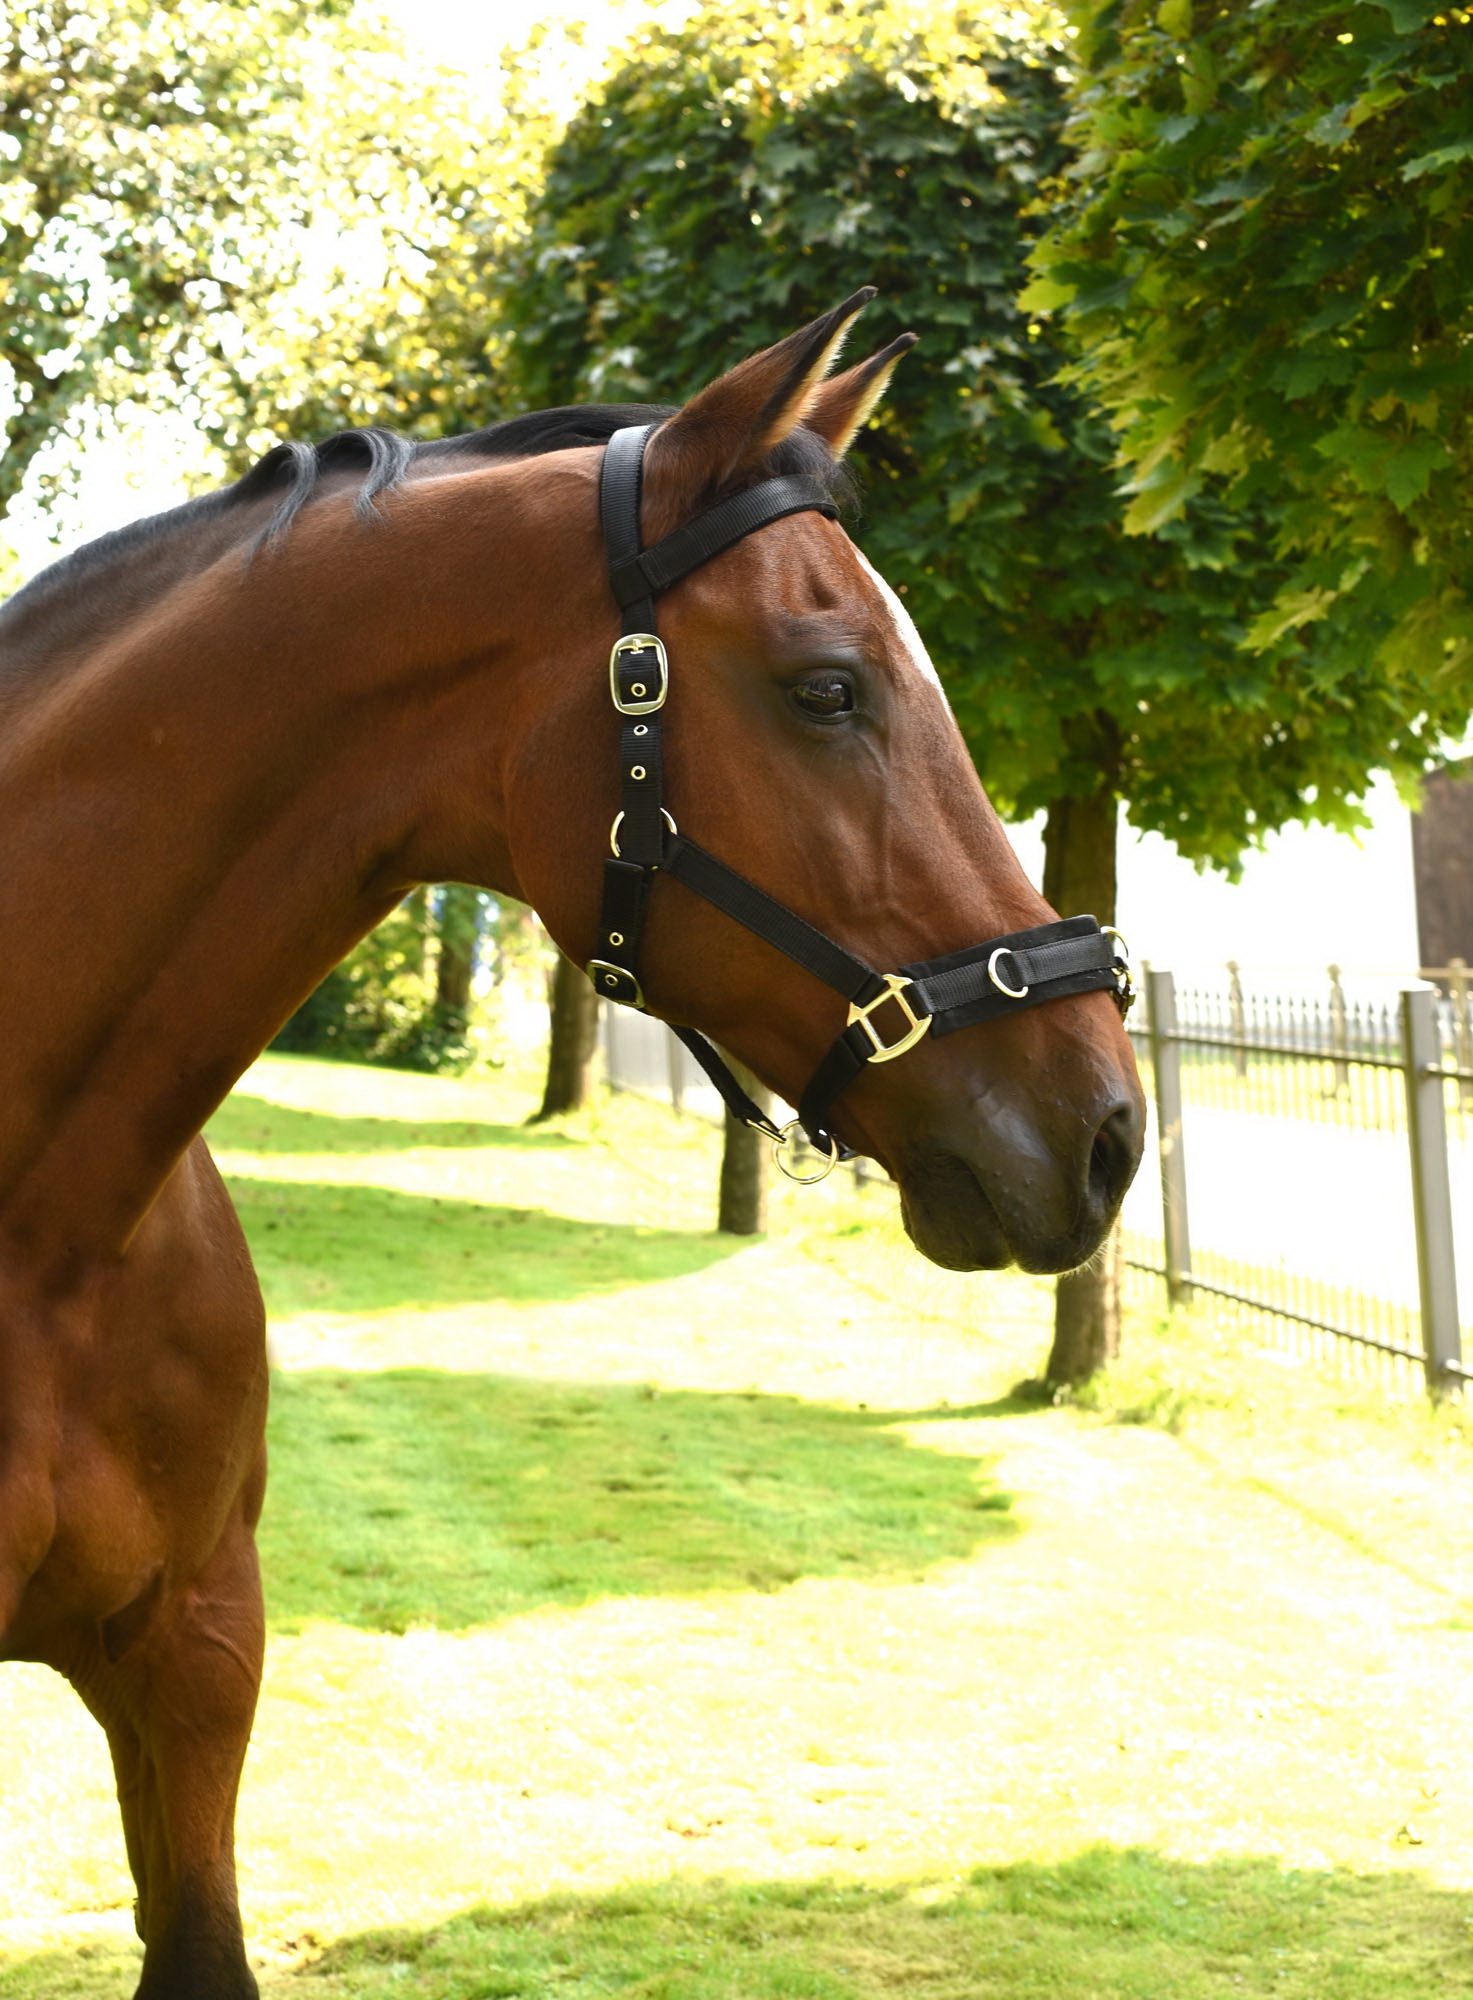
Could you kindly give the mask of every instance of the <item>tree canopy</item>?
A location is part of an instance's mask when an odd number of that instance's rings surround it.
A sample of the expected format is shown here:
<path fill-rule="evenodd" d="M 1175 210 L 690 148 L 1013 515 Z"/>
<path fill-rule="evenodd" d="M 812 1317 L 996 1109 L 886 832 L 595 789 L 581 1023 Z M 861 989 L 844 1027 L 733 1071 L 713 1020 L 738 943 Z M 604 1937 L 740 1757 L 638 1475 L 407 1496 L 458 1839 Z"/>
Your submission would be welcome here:
<path fill-rule="evenodd" d="M 1272 605 L 1252 624 L 1250 644 L 1271 649 L 1286 631 L 1340 615 L 1374 625 L 1408 710 L 1445 703 L 1449 680 L 1473 700 L 1473 626 L 1468 599 L 1473 543 L 1465 502 L 1473 455 L 1473 11 L 1412 0 L 1298 0 L 1294 3 L 1064 0 L 1081 66 L 1069 135 L 1075 149 L 1027 297 L 1035 307 L 1062 309 L 1079 359 L 1074 376 L 1106 405 L 1131 479 L 1130 528 L 1147 533 L 1194 514 L 1207 496 L 1270 514 L 1286 573 Z"/>
<path fill-rule="evenodd" d="M 1347 825 L 1372 768 L 1419 769 L 1432 741 L 1425 703 L 1408 710 L 1354 624 L 1284 631 L 1252 653 L 1243 644 L 1288 578 L 1266 517 L 1210 494 L 1151 539 L 1125 534 L 1110 426 L 1079 389 L 1058 379 L 1067 354 L 1048 322 L 1020 302 L 1040 186 L 1064 167 L 1065 50 L 1042 21 L 939 6 L 920 32 L 914 10 L 801 3 L 784 10 L 709 8 L 676 34 L 648 33 L 576 116 L 555 148 L 501 287 L 500 310 L 511 331 L 505 366 L 524 403 L 679 396 L 867 280 L 882 289 L 863 326 L 876 343 L 909 326 L 923 342 L 898 372 L 877 423 L 855 444 L 865 497 L 859 539 L 911 604 L 987 782 L 1005 810 L 1022 815 L 1072 797 L 1122 796 L 1133 823 L 1168 834 L 1187 855 L 1229 866 L 1262 831 L 1305 816 Z"/>
<path fill-rule="evenodd" d="M 0 150 L 6 158 L 0 218 L 0 410 L 6 434 L 0 465 L 0 516 L 9 508 L 45 447 L 67 436 L 80 448 L 86 430 L 126 406 L 181 411 L 236 470 L 282 435 L 386 419 L 385 403 L 417 399 L 435 429 L 455 428 L 489 323 L 480 273 L 510 167 L 536 139 L 536 118 L 475 120 L 449 77 L 416 75 L 392 33 L 340 0 L 66 0 L 15 0 L 0 21 Z M 64 481 L 79 451 L 50 461 L 49 478 Z"/>

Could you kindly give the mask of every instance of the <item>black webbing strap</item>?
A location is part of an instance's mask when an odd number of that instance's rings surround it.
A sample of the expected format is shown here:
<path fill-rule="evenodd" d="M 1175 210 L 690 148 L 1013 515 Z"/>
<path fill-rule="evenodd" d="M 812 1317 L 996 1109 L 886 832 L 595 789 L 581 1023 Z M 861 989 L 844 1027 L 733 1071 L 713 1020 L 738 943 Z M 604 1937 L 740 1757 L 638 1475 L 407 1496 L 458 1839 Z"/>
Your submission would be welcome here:
<path fill-rule="evenodd" d="M 780 1142 L 783 1136 L 780 1129 L 741 1086 L 729 1067 L 708 1039 L 695 1030 L 673 1025 L 671 1030 L 694 1058 L 721 1096 L 727 1107 L 739 1121 L 762 1132 Z"/>
<path fill-rule="evenodd" d="M 607 560 L 611 575 L 616 567 L 623 567 L 640 555 L 640 520 L 643 455 L 652 426 L 632 426 L 613 433 L 606 448 L 600 475 L 600 511 Z M 633 597 L 615 595 L 623 616 L 621 629 L 625 635 L 643 632 L 653 633 L 655 618 L 652 592 L 646 586 Z"/>
<path fill-rule="evenodd" d="M 980 1022 L 998 1019 L 1074 993 L 1119 988 L 1124 967 L 1114 935 L 1103 932 L 1092 916 L 1081 916 L 1000 936 L 965 951 L 900 967 L 903 998 L 916 1016 L 929 1018 L 929 1033 L 939 1037 Z M 838 1096 L 876 1056 L 876 1043 L 861 1021 L 854 1021 L 838 1036 L 811 1080 L 797 1111 L 804 1128 L 821 1127 Z M 881 1035 L 889 1024 L 880 1015 L 876 1024 Z"/>
<path fill-rule="evenodd" d="M 620 811 L 614 827 L 614 854 L 605 862 L 598 942 L 589 969 L 597 990 L 607 999 L 641 1008 L 645 1003 L 638 973 L 641 936 L 650 878 L 664 862 L 667 816 L 663 811 L 662 712 L 668 689 L 668 663 L 655 629 L 654 595 L 762 526 L 806 509 L 836 515 L 835 503 L 819 481 L 806 475 L 771 478 L 722 502 L 643 552 L 639 543 L 643 456 L 653 426 L 629 426 L 612 434 L 601 467 L 599 506 L 612 586 L 621 609 L 621 636 L 610 662 L 611 696 L 620 715 Z M 814 931 L 811 936 L 831 952 L 838 950 Z"/>
<path fill-rule="evenodd" d="M 621 609 L 641 607 L 681 578 L 766 524 L 800 511 L 817 511 L 837 519 L 838 508 L 820 481 L 808 475 L 787 475 L 769 479 L 718 504 L 644 550 L 610 557 L 610 584 Z"/>
<path fill-rule="evenodd" d="M 1113 935 L 1102 931 L 1093 916 L 1080 916 L 995 938 L 982 945 L 944 957 L 901 967 L 920 1010 L 932 1016 L 932 1034 L 940 1036 L 1072 993 L 1118 986 L 1118 947 Z"/>
<path fill-rule="evenodd" d="M 848 999 L 861 1005 L 883 993 L 886 984 L 873 970 L 793 912 L 687 838 L 677 835 L 668 840 L 662 866 L 670 874 Z"/>
<path fill-rule="evenodd" d="M 928 1032 L 938 1036 L 1075 993 L 1110 988 L 1128 1005 L 1124 963 L 1111 936 L 1087 915 L 1000 936 L 981 945 L 882 975 L 695 843 L 679 835 L 663 809 L 660 723 L 668 688 L 668 665 L 655 629 L 655 595 L 763 525 L 799 511 L 837 512 L 820 482 L 805 476 L 774 477 L 724 501 L 646 550 L 640 548 L 641 469 L 650 427 L 627 427 L 612 435 L 602 464 L 600 509 L 613 591 L 621 609 L 621 636 L 610 661 L 611 696 L 621 716 L 621 810 L 614 829 L 614 855 L 605 862 L 598 951 L 588 968 L 597 990 L 608 999 L 644 1008 L 637 966 L 650 882 L 661 868 L 848 1000 L 854 1015 L 818 1067 L 799 1105 L 799 1121 L 815 1147 L 836 1157 L 850 1156 L 826 1129 L 834 1101 L 869 1062 L 898 1054 Z M 737 1118 L 780 1141 L 784 1136 L 739 1083 L 717 1050 L 694 1029 L 673 1029 Z"/>

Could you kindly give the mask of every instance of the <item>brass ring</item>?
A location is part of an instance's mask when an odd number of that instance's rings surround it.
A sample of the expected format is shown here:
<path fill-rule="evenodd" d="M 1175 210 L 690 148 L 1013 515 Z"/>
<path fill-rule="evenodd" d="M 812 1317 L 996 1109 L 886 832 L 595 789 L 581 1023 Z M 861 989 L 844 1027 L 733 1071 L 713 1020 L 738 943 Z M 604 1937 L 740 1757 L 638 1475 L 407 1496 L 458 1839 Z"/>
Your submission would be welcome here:
<path fill-rule="evenodd" d="M 1015 989 L 1007 985 L 998 975 L 997 962 L 1003 956 L 1012 956 L 1011 947 L 999 946 L 992 952 L 987 965 L 987 973 L 991 982 L 1000 993 L 1013 1000 L 1020 1000 L 1028 995 L 1031 989 L 1026 983 Z"/>
<path fill-rule="evenodd" d="M 610 849 L 614 858 L 622 858 L 618 844 L 618 833 L 625 816 L 622 810 L 614 818 L 610 834 Z M 671 835 L 676 837 L 678 830 L 670 812 L 662 807 L 660 812 Z"/>
<path fill-rule="evenodd" d="M 792 1141 L 791 1135 L 803 1130 L 800 1120 L 794 1119 L 783 1127 L 778 1137 L 773 1140 L 773 1154 L 777 1165 L 786 1177 L 800 1185 L 814 1185 L 827 1177 L 839 1159 L 838 1141 L 830 1134 L 828 1138 L 830 1149 L 829 1158 L 821 1163 L 819 1171 L 809 1176 L 795 1172 L 784 1163 L 784 1151 Z"/>

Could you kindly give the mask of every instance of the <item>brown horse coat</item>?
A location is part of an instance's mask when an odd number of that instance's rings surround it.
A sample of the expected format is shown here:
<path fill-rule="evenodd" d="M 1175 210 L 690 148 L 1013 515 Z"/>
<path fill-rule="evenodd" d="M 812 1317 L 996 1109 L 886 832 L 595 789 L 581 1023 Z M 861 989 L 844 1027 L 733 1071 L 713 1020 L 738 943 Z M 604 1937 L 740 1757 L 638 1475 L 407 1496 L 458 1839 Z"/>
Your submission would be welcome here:
<path fill-rule="evenodd" d="M 263 1624 L 253 1531 L 263 1496 L 266 1381 L 262 1305 L 239 1224 L 197 1132 L 234 1081 L 321 977 L 416 882 L 463 879 L 531 901 L 571 956 L 588 956 L 616 786 L 606 660 L 616 628 L 597 521 L 598 443 L 512 457 L 491 432 L 483 445 L 400 453 L 368 518 L 352 473 L 327 452 L 309 504 L 272 536 L 284 489 L 276 455 L 236 488 L 86 551 L 39 579 L 0 616 L 0 814 L 6 858 L 0 897 L 0 1656 L 47 1662 L 70 1679 L 108 1733 L 137 1895 L 146 2000 L 239 2000 L 255 1991 L 242 1946 L 231 1845 L 235 1796 L 260 1678 Z M 678 585 L 661 610 L 673 668 L 665 779 L 685 830 L 876 966 L 898 965 L 1048 919 L 991 813 L 909 621 L 836 524 L 809 513 L 767 526 Z M 1108 997 L 1090 993 L 919 1048 L 860 1079 L 837 1108 L 840 1131 L 894 1172 L 917 1246 L 951 1266 L 1072 1267 L 1101 1241 L 1140 1150 L 1141 1105 L 1128 1047 Z M 645 537 L 651 540 L 792 450 L 841 453 L 907 342 L 826 383 L 824 374 L 860 297 L 714 383 L 654 435 L 646 468 Z M 703 1028 L 793 1100 L 842 1022 L 842 1001 L 673 882 L 653 899 L 643 983 L 658 1013 Z M 856 711 L 836 728 L 804 718 L 793 689 L 838 672 L 855 687 Z"/>

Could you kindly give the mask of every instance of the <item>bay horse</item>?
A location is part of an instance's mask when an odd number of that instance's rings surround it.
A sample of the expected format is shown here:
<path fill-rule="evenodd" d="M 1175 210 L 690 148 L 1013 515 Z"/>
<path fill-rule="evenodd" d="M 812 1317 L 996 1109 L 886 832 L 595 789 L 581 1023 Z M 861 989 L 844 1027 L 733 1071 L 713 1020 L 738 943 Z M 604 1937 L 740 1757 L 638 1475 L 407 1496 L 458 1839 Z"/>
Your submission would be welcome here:
<path fill-rule="evenodd" d="M 1015 998 L 1048 955 L 1009 956 L 1006 941 L 1061 930 L 1008 849 L 909 616 L 832 518 L 843 456 L 909 339 L 836 376 L 827 371 L 865 292 L 718 379 L 677 411 L 588 408 L 540 413 L 425 447 L 377 430 L 275 449 L 237 484 L 86 547 L 30 583 L 0 615 L 0 1020 L 0 1657 L 46 1663 L 66 1676 L 104 1728 L 112 1755 L 144 1950 L 139 2000 L 238 2000 L 257 1991 L 244 1952 L 232 1847 L 235 1800 L 261 1675 L 264 1618 L 253 1532 L 263 1499 L 267 1372 L 262 1304 L 240 1225 L 198 1132 L 237 1078 L 327 970 L 416 884 L 457 879 L 526 900 L 578 963 L 617 958 L 599 861 L 621 793 L 617 730 L 639 706 L 607 664 L 618 623 L 601 529 L 601 469 L 615 432 L 643 431 L 632 499 L 635 551 L 793 482 L 812 497 L 705 556 L 663 598 L 664 638 L 633 654 L 638 673 L 673 662 L 662 772 L 686 840 L 792 923 L 777 940 L 674 869 L 644 869 L 638 996 L 660 1017 L 706 1031 L 794 1104 L 837 1033 L 862 1047 L 826 1125 L 892 1172 L 917 1249 L 950 1268 L 1078 1266 L 1101 1243 L 1141 1152 L 1143 1102 L 1107 976 L 1044 1005 L 940 1034 L 912 1033 L 918 1005 L 943 1006 L 976 937 L 994 938 L 986 977 Z M 899 1023 L 861 990 L 844 1025 L 831 964 L 892 966 L 926 955 Z M 829 945 L 828 973 L 793 948 L 795 936 Z"/>

